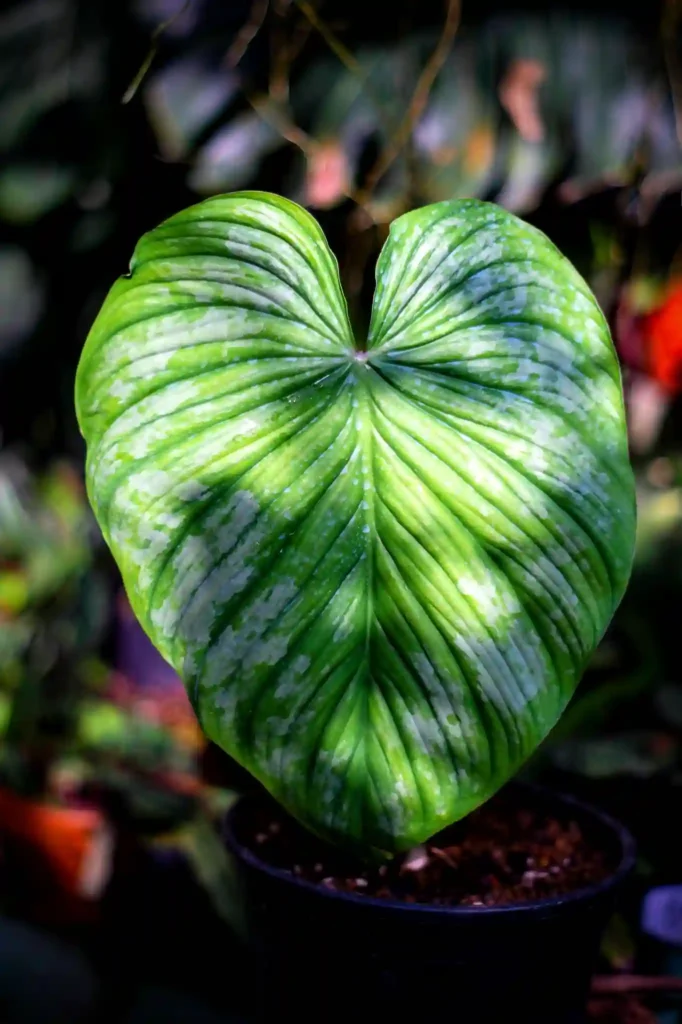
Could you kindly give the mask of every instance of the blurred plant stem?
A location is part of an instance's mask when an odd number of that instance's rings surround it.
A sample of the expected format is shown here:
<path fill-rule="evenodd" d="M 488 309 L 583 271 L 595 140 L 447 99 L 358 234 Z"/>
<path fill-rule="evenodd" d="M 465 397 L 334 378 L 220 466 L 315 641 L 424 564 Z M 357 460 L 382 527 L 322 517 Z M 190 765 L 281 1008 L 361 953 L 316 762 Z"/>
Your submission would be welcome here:
<path fill-rule="evenodd" d="M 461 0 L 448 0 L 446 14 L 442 30 L 436 45 L 417 82 L 406 112 L 391 140 L 379 155 L 374 165 L 369 172 L 364 185 L 355 198 L 359 205 L 365 205 L 371 197 L 376 186 L 401 152 L 407 145 L 418 122 L 425 110 L 433 85 L 451 50 L 458 30 L 461 18 Z"/>
<path fill-rule="evenodd" d="M 150 47 L 143 62 L 121 99 L 121 104 L 127 104 L 133 99 L 147 74 L 157 54 L 160 39 L 163 34 L 177 19 L 181 17 L 191 4 L 193 0 L 184 0 L 178 10 L 158 25 L 152 34 Z"/>
<path fill-rule="evenodd" d="M 385 109 L 384 104 L 374 96 L 365 71 L 362 65 L 354 55 L 336 35 L 327 23 L 321 19 L 313 5 L 306 0 L 294 0 L 297 6 L 309 21 L 312 26 L 322 37 L 328 46 L 346 68 L 361 82 L 366 93 L 376 107 L 378 113 L 383 113 L 389 123 L 393 120 L 391 111 Z"/>
<path fill-rule="evenodd" d="M 234 68 L 239 64 L 250 44 L 263 26 L 269 7 L 269 0 L 254 0 L 249 18 L 237 34 L 228 51 L 226 58 L 227 66 Z"/>
<path fill-rule="evenodd" d="M 304 16 L 296 21 L 290 34 L 286 30 L 287 16 L 291 7 L 289 0 L 280 0 L 274 7 L 275 21 L 271 39 L 271 62 L 269 86 L 269 95 L 278 103 L 288 103 L 290 91 L 290 73 L 293 62 L 301 52 L 309 37 L 313 25 Z"/>

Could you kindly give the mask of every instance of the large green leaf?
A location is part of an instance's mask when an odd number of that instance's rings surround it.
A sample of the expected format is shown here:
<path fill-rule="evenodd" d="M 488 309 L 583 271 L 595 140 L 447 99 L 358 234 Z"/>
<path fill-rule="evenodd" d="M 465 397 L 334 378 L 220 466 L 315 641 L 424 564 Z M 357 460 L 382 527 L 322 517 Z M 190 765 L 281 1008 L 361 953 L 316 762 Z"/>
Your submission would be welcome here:
<path fill-rule="evenodd" d="M 78 417 L 87 442 L 89 495 L 138 617 L 158 648 L 184 678 L 206 733 L 248 768 L 303 822 L 336 841 L 387 850 L 406 848 L 479 805 L 512 774 L 556 722 L 622 595 L 633 558 L 634 506 L 618 366 L 605 321 L 584 281 L 544 236 L 494 205 L 466 199 L 427 207 L 397 219 L 379 261 L 373 315 L 365 352 L 353 338 L 334 260 L 317 223 L 302 208 L 272 195 L 247 192 L 215 197 L 178 214 L 140 240 L 128 276 L 115 283 L 89 335 L 77 376 Z"/>

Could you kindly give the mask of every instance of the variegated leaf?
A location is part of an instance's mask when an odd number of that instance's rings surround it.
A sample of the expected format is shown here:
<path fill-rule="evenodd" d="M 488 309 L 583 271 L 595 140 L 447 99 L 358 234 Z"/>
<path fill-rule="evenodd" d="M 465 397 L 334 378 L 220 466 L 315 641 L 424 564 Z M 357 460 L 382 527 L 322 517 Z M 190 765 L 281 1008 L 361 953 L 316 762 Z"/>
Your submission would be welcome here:
<path fill-rule="evenodd" d="M 346 845 L 393 851 L 422 840 L 484 801 L 518 768 L 557 720 L 622 595 L 630 569 L 634 530 L 634 500 L 618 365 L 604 319 L 584 281 L 546 238 L 497 206 L 470 200 L 440 203 L 398 218 L 381 255 L 368 343 L 356 345 L 333 258 L 316 221 L 292 202 L 259 192 L 214 197 L 173 217 L 139 241 L 128 276 L 115 283 L 88 337 L 78 374 L 76 407 L 88 447 L 89 494 L 139 619 L 161 652 L 183 676 L 206 733 L 257 776 L 286 807 L 316 831 Z"/>

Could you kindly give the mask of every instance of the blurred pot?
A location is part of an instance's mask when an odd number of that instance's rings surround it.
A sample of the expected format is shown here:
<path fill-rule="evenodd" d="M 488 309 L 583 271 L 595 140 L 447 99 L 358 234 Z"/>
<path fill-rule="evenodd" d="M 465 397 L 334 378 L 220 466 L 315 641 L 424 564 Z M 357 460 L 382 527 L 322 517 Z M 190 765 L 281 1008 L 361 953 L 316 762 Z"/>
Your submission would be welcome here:
<path fill-rule="evenodd" d="M 584 1009 L 604 927 L 612 912 L 616 893 L 635 865 L 634 840 L 625 828 L 596 809 L 567 797 L 517 782 L 510 785 L 524 807 L 577 823 L 592 845 L 604 852 L 615 866 L 610 877 L 584 889 L 542 901 L 494 907 L 444 907 L 385 900 L 329 890 L 265 863 L 252 849 L 253 819 L 259 808 L 258 797 L 246 797 L 231 808 L 225 821 L 225 841 L 233 856 L 237 876 L 235 890 L 247 942 L 260 963 L 257 1020 L 269 1019 L 275 1013 L 306 1021 L 405 1020 L 408 1014 L 448 1013 L 448 1017 L 472 1024 L 521 1020 L 526 1024 L 576 1024 L 584 1020 Z"/>

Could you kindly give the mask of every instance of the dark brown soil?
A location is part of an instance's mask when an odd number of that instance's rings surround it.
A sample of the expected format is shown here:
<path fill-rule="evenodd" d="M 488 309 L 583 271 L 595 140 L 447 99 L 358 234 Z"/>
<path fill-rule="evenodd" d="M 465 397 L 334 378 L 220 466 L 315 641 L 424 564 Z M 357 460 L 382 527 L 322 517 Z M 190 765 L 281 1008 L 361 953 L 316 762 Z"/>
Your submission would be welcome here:
<path fill-rule="evenodd" d="M 427 843 L 380 866 L 369 866 L 346 855 L 315 838 L 277 807 L 268 807 L 252 825 L 253 835 L 247 842 L 262 861 L 332 890 L 377 898 L 444 906 L 490 906 L 541 900 L 566 894 L 604 879 L 612 867 L 605 855 L 591 846 L 575 821 L 562 821 L 520 806 L 502 793 L 466 818 L 433 837 Z"/>

